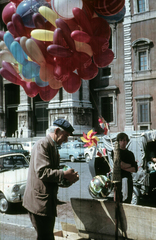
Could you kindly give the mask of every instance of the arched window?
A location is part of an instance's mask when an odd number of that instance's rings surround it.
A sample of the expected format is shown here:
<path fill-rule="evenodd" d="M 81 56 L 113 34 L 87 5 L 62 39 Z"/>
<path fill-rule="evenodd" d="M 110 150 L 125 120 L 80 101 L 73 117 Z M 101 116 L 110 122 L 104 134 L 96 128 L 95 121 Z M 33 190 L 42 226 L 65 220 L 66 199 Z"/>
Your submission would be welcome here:
<path fill-rule="evenodd" d="M 153 42 L 150 40 L 145 38 L 141 38 L 136 40 L 132 42 L 132 47 L 134 50 L 134 72 L 150 71 L 150 50 L 153 45 Z"/>

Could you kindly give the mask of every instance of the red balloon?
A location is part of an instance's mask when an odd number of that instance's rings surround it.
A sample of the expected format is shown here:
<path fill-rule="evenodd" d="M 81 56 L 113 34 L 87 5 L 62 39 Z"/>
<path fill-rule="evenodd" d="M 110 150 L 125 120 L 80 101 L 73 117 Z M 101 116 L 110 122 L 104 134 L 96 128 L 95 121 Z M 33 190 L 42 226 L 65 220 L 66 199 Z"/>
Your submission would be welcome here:
<path fill-rule="evenodd" d="M 53 73 L 56 79 L 56 80 L 61 81 L 62 81 L 62 82 L 67 80 L 69 77 L 71 73 L 74 69 L 72 67 L 72 58 L 58 58 L 57 56 L 56 61 L 56 63 L 54 67 L 54 73 Z"/>
<path fill-rule="evenodd" d="M 15 29 L 18 34 L 18 36 L 22 36 L 20 37 L 24 36 L 27 36 L 27 33 L 21 17 L 19 14 L 16 13 L 12 15 L 12 21 Z"/>
<path fill-rule="evenodd" d="M 73 8 L 73 11 L 72 9 L 75 18 L 79 26 L 80 25 L 83 29 L 83 30 L 91 36 L 93 34 L 91 26 L 89 20 L 85 14 L 84 11 L 78 8 Z"/>
<path fill-rule="evenodd" d="M 92 18 L 90 21 L 91 27 L 92 27 L 93 35 L 96 36 L 103 36 L 105 38 L 109 39 L 111 34 L 111 29 L 107 21 L 104 19 L 100 17 L 94 17 L 96 18 Z"/>
<path fill-rule="evenodd" d="M 11 64 L 4 61 L 3 60 L 2 66 L 4 66 L 0 69 L 0 73 L 2 76 L 3 77 L 13 83 L 17 85 L 21 85 L 24 89 L 26 93 L 29 97 L 34 97 L 38 94 L 40 89 L 36 83 L 34 82 L 27 82 L 23 80 L 22 79 L 12 66 Z"/>
<path fill-rule="evenodd" d="M 1 31 L 0 32 L 0 40 L 4 41 L 3 40 L 4 34 L 7 32 Z"/>
<path fill-rule="evenodd" d="M 66 46 L 66 42 L 64 40 L 63 33 L 61 29 L 60 28 L 56 28 L 54 32 L 53 39 L 53 43 L 59 45 L 66 47 L 64 46 Z"/>
<path fill-rule="evenodd" d="M 68 79 L 68 80 L 63 82 L 62 84 L 64 89 L 69 93 L 73 93 L 79 90 L 79 89 L 81 85 L 81 79 L 77 74 L 73 73 L 71 73 L 71 74 Z"/>
<path fill-rule="evenodd" d="M 91 20 L 93 16 L 94 12 L 94 8 L 93 7 L 89 2 L 90 1 L 83 1 L 83 8 L 82 9 L 85 13 L 89 20 Z"/>
<path fill-rule="evenodd" d="M 22 0 L 12 0 L 12 2 L 14 2 L 17 8 L 17 6 L 18 6 L 21 1 L 22 3 Z"/>
<path fill-rule="evenodd" d="M 45 25 L 44 27 L 45 23 L 45 19 L 43 17 L 40 13 L 34 13 L 32 17 L 34 24 L 37 29 L 45 29 Z"/>
<path fill-rule="evenodd" d="M 93 57 L 94 62 L 97 67 L 102 68 L 107 66 L 113 61 L 114 57 L 114 52 L 113 54 L 112 50 L 108 49 L 107 50 L 98 54 L 94 54 Z"/>
<path fill-rule="evenodd" d="M 15 29 L 14 25 L 12 21 L 11 21 L 7 23 L 7 28 L 9 31 L 13 36 L 15 38 L 19 36 L 16 30 Z"/>
<path fill-rule="evenodd" d="M 75 51 L 75 45 L 74 41 L 71 37 L 70 34 L 71 36 L 71 31 L 67 24 L 61 19 L 59 18 L 60 19 L 56 19 L 56 21 L 55 21 L 58 28 L 62 28 L 61 29 L 63 33 L 64 38 L 69 47 L 72 51 Z"/>
<path fill-rule="evenodd" d="M 77 23 L 75 19 L 73 18 L 71 19 L 64 19 L 65 23 L 67 24 L 71 31 L 71 32 L 75 30 L 79 30 L 80 28 Z"/>
<path fill-rule="evenodd" d="M 51 44 L 53 45 L 48 46 L 47 51 L 54 56 L 59 57 L 70 57 L 72 56 L 72 52 L 68 49 L 62 46 L 55 44 Z"/>
<path fill-rule="evenodd" d="M 2 12 L 2 18 L 3 22 L 7 25 L 7 23 L 11 21 L 12 17 L 13 14 L 16 13 L 16 7 L 15 3 L 11 2 L 7 4 L 4 8 Z"/>
<path fill-rule="evenodd" d="M 77 70 L 78 73 L 81 78 L 85 80 L 90 80 L 96 77 L 98 73 L 98 67 L 93 63 L 88 67 L 86 68 L 82 67 Z"/>
<path fill-rule="evenodd" d="M 57 93 L 58 93 L 59 89 L 53 89 L 49 86 L 45 86 L 47 87 L 42 87 L 39 94 L 42 100 L 45 101 L 49 101 L 53 98 L 54 98 Z"/>

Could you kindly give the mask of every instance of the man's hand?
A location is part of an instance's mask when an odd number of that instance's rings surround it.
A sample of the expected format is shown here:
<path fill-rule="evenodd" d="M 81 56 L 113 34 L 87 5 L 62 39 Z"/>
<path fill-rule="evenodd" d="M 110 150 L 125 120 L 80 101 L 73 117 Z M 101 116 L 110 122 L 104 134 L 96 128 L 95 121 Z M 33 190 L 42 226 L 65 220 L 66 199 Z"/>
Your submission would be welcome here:
<path fill-rule="evenodd" d="M 64 178 L 68 179 L 72 184 L 79 180 L 79 177 L 78 172 L 75 172 L 74 169 L 70 169 L 66 171 L 64 171 Z"/>

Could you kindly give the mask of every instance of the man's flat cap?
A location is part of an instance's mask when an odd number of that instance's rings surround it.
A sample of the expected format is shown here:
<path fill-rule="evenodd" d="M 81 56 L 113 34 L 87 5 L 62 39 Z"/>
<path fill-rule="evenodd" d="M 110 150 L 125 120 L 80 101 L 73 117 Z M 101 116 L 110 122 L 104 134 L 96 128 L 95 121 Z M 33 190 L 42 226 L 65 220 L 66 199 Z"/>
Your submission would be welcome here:
<path fill-rule="evenodd" d="M 56 126 L 60 127 L 69 133 L 71 134 L 69 135 L 74 135 L 71 133 L 75 130 L 74 129 L 72 126 L 67 120 L 59 118 L 60 119 L 55 120 L 53 123 L 54 126 Z"/>

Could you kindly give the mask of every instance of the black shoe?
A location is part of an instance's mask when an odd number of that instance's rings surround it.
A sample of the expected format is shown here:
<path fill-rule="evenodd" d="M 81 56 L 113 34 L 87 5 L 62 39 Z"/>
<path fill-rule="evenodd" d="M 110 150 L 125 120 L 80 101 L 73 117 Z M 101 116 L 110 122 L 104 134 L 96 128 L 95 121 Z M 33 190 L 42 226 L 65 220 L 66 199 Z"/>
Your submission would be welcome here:
<path fill-rule="evenodd" d="M 57 200 L 57 205 L 62 205 L 67 203 L 63 201 L 60 201 L 58 198 Z"/>

